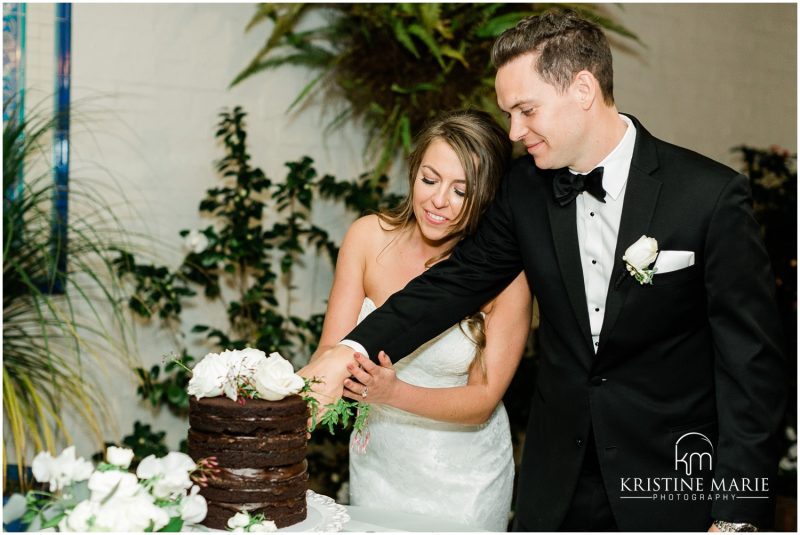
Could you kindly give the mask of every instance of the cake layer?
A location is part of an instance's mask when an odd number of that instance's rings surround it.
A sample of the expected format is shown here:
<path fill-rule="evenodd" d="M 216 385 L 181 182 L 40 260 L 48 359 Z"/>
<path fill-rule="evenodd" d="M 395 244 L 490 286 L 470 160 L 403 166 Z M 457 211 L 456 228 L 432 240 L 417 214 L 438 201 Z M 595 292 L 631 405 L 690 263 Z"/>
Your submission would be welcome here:
<path fill-rule="evenodd" d="M 241 404 L 224 397 L 204 398 L 197 400 L 194 396 L 190 397 L 189 418 L 191 429 L 215 433 L 246 434 L 264 434 L 290 432 L 306 428 L 308 416 L 307 404 L 300 396 L 292 395 L 278 402 L 256 399 L 250 399 Z"/>
<path fill-rule="evenodd" d="M 302 432 L 303 437 L 301 441 L 287 440 L 279 444 L 263 445 L 256 445 L 257 441 L 249 440 L 254 437 L 225 435 L 214 436 L 196 432 L 190 428 L 188 446 L 188 454 L 196 461 L 203 458 L 214 456 L 220 467 L 229 468 L 256 468 L 279 467 L 297 464 L 305 459 L 306 454 L 305 431 Z"/>
<path fill-rule="evenodd" d="M 213 529 L 226 529 L 228 520 L 238 512 L 245 511 L 251 515 L 262 514 L 269 520 L 273 520 L 278 528 L 286 527 L 300 522 L 307 517 L 305 492 L 302 495 L 281 501 L 243 503 L 209 502 L 207 514 L 202 524 Z"/>
<path fill-rule="evenodd" d="M 245 501 L 250 502 L 264 500 L 286 498 L 304 494 L 307 487 L 308 477 L 306 470 L 307 463 L 303 462 L 284 469 L 272 469 L 260 470 L 249 468 L 236 469 L 222 468 L 213 478 L 209 478 L 208 486 L 202 489 L 202 495 L 211 500 L 238 502 Z"/>

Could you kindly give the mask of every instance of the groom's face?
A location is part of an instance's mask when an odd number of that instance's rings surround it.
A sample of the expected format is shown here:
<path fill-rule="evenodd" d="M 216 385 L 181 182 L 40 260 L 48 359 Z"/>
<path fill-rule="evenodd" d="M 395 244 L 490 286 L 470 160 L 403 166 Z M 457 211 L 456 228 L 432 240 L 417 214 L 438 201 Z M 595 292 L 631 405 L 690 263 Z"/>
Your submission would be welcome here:
<path fill-rule="evenodd" d="M 519 57 L 498 69 L 495 82 L 498 105 L 509 118 L 509 136 L 512 141 L 524 143 L 528 153 L 534 157 L 537 167 L 545 169 L 555 169 L 570 166 L 578 159 L 583 139 L 582 123 L 585 119 L 582 109 L 576 99 L 575 91 L 571 88 L 561 93 L 555 86 L 548 83 L 536 72 L 535 65 L 537 55 L 531 53 Z"/>

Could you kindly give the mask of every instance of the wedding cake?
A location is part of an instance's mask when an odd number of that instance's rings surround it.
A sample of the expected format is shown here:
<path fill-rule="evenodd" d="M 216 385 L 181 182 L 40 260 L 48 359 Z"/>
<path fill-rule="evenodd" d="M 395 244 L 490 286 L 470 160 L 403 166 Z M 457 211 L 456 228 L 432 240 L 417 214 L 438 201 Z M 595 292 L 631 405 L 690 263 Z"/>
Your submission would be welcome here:
<path fill-rule="evenodd" d="M 306 518 L 306 494 L 308 477 L 306 455 L 308 407 L 305 400 L 298 395 L 304 384 L 302 378 L 294 374 L 291 364 L 275 352 L 267 358 L 262 351 L 251 349 L 207 355 L 194 369 L 189 386 L 190 399 L 188 445 L 188 453 L 194 460 L 215 457 L 216 467 L 199 493 L 207 500 L 208 512 L 203 524 L 212 529 L 225 529 L 230 519 L 239 513 L 263 516 L 280 528 L 300 522 Z"/>

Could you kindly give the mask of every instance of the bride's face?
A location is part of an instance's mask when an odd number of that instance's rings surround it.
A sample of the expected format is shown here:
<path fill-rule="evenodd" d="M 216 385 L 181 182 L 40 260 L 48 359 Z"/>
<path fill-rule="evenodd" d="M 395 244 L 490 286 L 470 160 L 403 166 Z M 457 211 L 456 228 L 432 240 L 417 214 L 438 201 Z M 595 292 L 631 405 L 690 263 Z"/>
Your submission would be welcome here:
<path fill-rule="evenodd" d="M 467 184 L 464 169 L 455 151 L 442 139 L 434 139 L 425 152 L 415 179 L 412 193 L 414 212 L 417 223 L 424 238 L 434 242 L 442 240 L 450 234 L 464 204 Z"/>

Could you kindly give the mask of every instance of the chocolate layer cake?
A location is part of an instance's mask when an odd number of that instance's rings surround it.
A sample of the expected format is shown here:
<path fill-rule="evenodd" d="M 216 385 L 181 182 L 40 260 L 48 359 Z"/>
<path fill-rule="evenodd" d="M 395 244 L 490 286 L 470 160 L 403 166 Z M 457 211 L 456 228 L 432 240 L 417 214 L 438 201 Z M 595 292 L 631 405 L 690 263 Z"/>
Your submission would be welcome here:
<path fill-rule="evenodd" d="M 306 402 L 297 394 L 278 401 L 247 399 L 243 406 L 225 397 L 201 398 L 190 397 L 188 453 L 196 461 L 206 457 L 216 456 L 220 471 L 200 493 L 207 499 L 208 512 L 203 524 L 212 529 L 225 529 L 229 518 L 238 512 L 245 511 L 253 515 L 261 513 L 279 527 L 285 527 L 304 520 L 306 516 L 307 465 L 306 460 L 306 430 L 308 411 Z"/>

